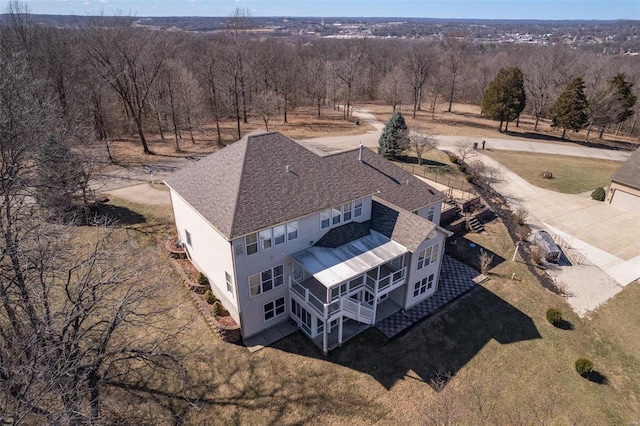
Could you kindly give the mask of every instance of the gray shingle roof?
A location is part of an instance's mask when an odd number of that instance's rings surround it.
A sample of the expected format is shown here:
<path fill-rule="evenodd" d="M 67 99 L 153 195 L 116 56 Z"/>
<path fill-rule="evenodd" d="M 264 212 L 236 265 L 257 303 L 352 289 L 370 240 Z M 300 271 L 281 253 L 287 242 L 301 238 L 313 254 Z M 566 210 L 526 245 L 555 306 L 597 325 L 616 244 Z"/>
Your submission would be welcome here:
<path fill-rule="evenodd" d="M 411 252 L 415 252 L 419 245 L 428 238 L 430 233 L 436 229 L 435 224 L 423 218 L 384 201 L 374 197 L 372 208 L 371 227 L 375 230 L 404 246 Z"/>
<path fill-rule="evenodd" d="M 371 151 L 364 149 L 364 162 L 358 162 L 358 150 L 322 157 L 279 133 L 250 134 L 230 145 L 177 172 L 165 180 L 169 186 L 227 238 L 232 239 L 321 211 L 328 208 L 378 193 L 380 197 L 407 210 L 413 210 L 445 198 L 442 194 Z"/>
<path fill-rule="evenodd" d="M 616 182 L 635 188 L 640 189 L 640 149 L 637 149 L 614 173 L 612 176 L 612 181 Z"/>
<path fill-rule="evenodd" d="M 341 170 L 349 171 L 353 176 L 354 180 L 369 182 L 370 187 L 376 191 L 378 197 L 401 208 L 412 212 L 426 206 L 445 199 L 443 194 L 406 171 L 379 155 L 368 149 L 363 149 L 363 163 L 358 162 L 359 149 L 352 150 L 324 157 Z"/>

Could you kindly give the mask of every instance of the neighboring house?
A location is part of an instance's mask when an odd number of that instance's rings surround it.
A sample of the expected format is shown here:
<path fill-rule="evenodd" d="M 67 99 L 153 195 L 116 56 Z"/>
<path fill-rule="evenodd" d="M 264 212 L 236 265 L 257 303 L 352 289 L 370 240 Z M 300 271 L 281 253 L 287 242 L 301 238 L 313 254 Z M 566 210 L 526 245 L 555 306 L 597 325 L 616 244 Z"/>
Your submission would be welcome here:
<path fill-rule="evenodd" d="M 612 176 L 612 181 L 607 194 L 606 201 L 611 204 L 631 211 L 640 212 L 640 149 L 637 149 L 619 168 Z"/>
<path fill-rule="evenodd" d="M 436 291 L 447 231 L 438 226 L 444 195 L 370 150 L 361 148 L 341 153 L 321 156 L 279 133 L 248 134 L 250 135 L 179 171 L 167 179 L 177 229 L 192 261 L 209 279 L 213 291 L 240 326 L 245 339 L 290 318 L 325 352 L 382 318 L 423 301 Z"/>

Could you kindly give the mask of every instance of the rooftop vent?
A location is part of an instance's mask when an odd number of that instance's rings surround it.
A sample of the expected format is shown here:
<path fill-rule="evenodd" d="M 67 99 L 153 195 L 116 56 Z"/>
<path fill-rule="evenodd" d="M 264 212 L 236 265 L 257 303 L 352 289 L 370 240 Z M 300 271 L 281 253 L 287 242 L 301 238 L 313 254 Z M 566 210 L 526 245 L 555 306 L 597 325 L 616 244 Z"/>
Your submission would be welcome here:
<path fill-rule="evenodd" d="M 359 162 L 363 163 L 363 145 L 364 144 L 360 143 L 359 150 Z"/>
<path fill-rule="evenodd" d="M 289 165 L 286 165 L 286 172 L 289 173 L 291 172 L 290 167 Z"/>

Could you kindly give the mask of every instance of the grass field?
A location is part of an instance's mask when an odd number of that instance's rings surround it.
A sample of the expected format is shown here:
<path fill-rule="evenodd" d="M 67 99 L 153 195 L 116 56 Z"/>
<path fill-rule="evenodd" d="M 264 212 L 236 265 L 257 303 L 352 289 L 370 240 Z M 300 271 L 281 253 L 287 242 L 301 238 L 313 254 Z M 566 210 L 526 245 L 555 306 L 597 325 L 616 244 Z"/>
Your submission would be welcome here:
<path fill-rule="evenodd" d="M 607 187 L 610 183 L 612 174 L 620 166 L 621 162 L 590 158 L 562 156 L 547 154 L 522 153 L 506 151 L 487 151 L 483 152 L 533 185 L 558 192 L 572 194 L 581 193 L 594 190 L 599 187 Z M 541 178 L 541 172 L 545 170 L 551 171 L 553 175 L 552 179 Z"/>
<path fill-rule="evenodd" d="M 587 320 L 573 314 L 563 299 L 539 287 L 522 263 L 510 261 L 513 248 L 503 226 L 497 221 L 487 224 L 487 234 L 465 236 L 495 254 L 490 280 L 399 337 L 389 341 L 374 329 L 369 329 L 326 357 L 299 332 L 252 355 L 241 345 L 227 344 L 213 335 L 191 305 L 186 291 L 171 272 L 159 250 L 155 260 L 167 287 L 157 295 L 157 303 L 174 307 L 166 321 L 189 325 L 180 333 L 178 350 L 185 356 L 186 377 L 165 376 L 151 377 L 141 385 L 113 393 L 130 404 L 127 408 L 161 423 L 183 422 L 189 424 L 427 424 L 628 424 L 640 421 L 640 310 L 640 285 L 634 282 Z M 171 215 L 169 207 L 145 206 L 113 200 L 113 208 L 131 222 L 122 230 L 152 248 L 166 238 L 165 232 L 170 232 Z M 580 378 L 573 368 L 576 357 L 589 357 L 609 384 L 599 384 Z M 545 311 L 549 306 L 560 307 L 573 327 L 572 331 L 554 328 L 545 320 Z"/>

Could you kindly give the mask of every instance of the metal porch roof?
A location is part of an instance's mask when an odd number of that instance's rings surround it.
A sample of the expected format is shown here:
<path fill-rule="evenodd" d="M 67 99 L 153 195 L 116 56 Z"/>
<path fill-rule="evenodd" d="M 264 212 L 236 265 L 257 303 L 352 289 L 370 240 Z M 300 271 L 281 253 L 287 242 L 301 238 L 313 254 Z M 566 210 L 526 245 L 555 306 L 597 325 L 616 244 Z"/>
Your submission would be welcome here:
<path fill-rule="evenodd" d="M 327 288 L 353 278 L 408 252 L 407 248 L 375 231 L 371 230 L 370 234 L 341 246 L 337 248 L 329 248 L 314 246 L 293 254 L 292 258 L 299 263 L 302 267 Z"/>

